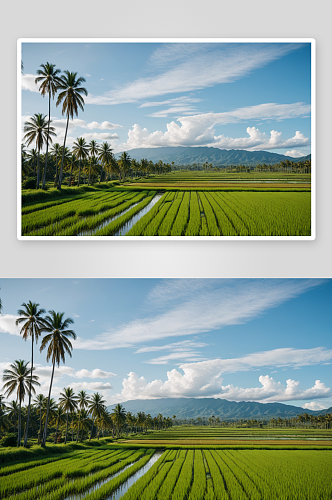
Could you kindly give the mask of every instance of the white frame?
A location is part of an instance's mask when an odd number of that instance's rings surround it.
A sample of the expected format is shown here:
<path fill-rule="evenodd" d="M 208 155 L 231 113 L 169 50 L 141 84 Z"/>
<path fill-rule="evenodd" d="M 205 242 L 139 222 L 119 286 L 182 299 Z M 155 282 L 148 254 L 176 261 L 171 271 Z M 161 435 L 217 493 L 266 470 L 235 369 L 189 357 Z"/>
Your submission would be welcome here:
<path fill-rule="evenodd" d="M 76 241 L 91 240 L 96 241 L 105 240 L 109 241 L 128 240 L 161 240 L 176 241 L 205 240 L 221 241 L 230 240 L 234 241 L 253 240 L 315 240 L 316 236 L 316 41 L 312 38 L 111 38 L 20 38 L 17 42 L 17 239 L 25 241 L 30 240 L 55 240 Z M 198 43 L 311 43 L 311 161 L 312 165 L 311 170 L 311 236 L 305 236 L 182 236 L 98 236 L 21 236 L 21 211 L 22 207 L 21 198 L 21 117 L 22 101 L 21 78 L 21 49 L 23 43 Z"/>

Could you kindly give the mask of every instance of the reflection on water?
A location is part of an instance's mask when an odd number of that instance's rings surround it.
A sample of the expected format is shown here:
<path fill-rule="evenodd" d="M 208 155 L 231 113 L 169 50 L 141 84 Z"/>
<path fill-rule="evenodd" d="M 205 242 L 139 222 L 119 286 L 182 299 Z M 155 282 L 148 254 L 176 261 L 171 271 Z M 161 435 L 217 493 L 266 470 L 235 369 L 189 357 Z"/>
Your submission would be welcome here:
<path fill-rule="evenodd" d="M 96 232 L 105 227 L 110 223 L 126 213 L 138 204 L 138 203 L 139 202 L 135 203 L 125 210 L 114 216 L 104 220 L 101 224 L 97 226 L 90 230 L 85 230 L 77 234 L 77 236 L 93 236 Z"/>
<path fill-rule="evenodd" d="M 152 207 L 158 202 L 163 195 L 163 193 L 159 193 L 155 195 L 155 196 L 146 207 L 145 207 L 135 215 L 126 223 L 115 233 L 114 232 L 114 236 L 125 236 L 134 225 L 139 220 L 146 214 L 147 214 Z"/>
<path fill-rule="evenodd" d="M 147 464 L 146 464 L 134 474 L 129 478 L 116 490 L 106 499 L 109 500 L 117 500 L 122 497 L 133 484 L 149 470 L 152 466 L 160 457 L 164 452 L 163 450 L 157 450 Z"/>

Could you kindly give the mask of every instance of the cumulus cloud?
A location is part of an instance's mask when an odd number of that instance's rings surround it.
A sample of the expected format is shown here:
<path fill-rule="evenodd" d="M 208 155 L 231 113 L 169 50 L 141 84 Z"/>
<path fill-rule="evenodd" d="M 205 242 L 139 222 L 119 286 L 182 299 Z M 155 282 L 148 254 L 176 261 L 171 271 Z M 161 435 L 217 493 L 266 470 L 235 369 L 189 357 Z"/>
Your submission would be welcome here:
<path fill-rule="evenodd" d="M 13 335 L 20 336 L 20 332 L 21 326 L 16 326 L 15 323 L 18 316 L 10 314 L 2 314 L 4 315 L 0 315 L 0 332 L 3 333 L 7 333 L 11 335 Z"/>
<path fill-rule="evenodd" d="M 281 132 L 272 129 L 269 136 L 254 126 L 245 128 L 249 137 L 232 138 L 221 135 L 216 135 L 215 127 L 220 125 L 261 120 L 280 120 L 298 117 L 304 117 L 310 115 L 310 106 L 300 102 L 298 103 L 286 104 L 268 103 L 241 108 L 231 111 L 220 113 L 204 113 L 187 116 L 182 116 L 177 119 L 178 124 L 174 121 L 167 123 L 165 132 L 157 130 L 150 133 L 147 128 L 143 128 L 138 124 L 134 124 L 128 132 L 128 139 L 126 143 L 119 145 L 122 149 L 129 149 L 141 147 L 184 146 L 211 146 L 226 149 L 246 149 L 251 150 L 304 147 L 310 144 L 310 140 L 303 135 L 300 131 L 296 131 L 293 137 L 284 139 Z M 166 116 L 168 110 L 157 112 L 162 116 Z"/>
<path fill-rule="evenodd" d="M 167 380 L 164 382 L 160 380 L 155 380 L 148 383 L 144 377 L 138 377 L 136 373 L 130 372 L 127 377 L 122 381 L 123 388 L 120 394 L 116 396 L 118 400 L 145 399 L 150 399 L 170 397 L 212 397 L 226 399 L 234 401 L 260 401 L 264 402 L 300 400 L 323 398 L 327 398 L 331 396 L 331 389 L 327 387 L 320 380 L 316 380 L 314 386 L 304 390 L 300 388 L 299 382 L 291 379 L 286 380 L 286 385 L 276 381 L 271 377 L 267 375 L 261 375 L 259 378 L 260 386 L 247 388 L 237 387 L 232 384 L 226 385 L 222 385 L 223 379 L 210 373 L 204 379 L 192 376 L 182 376 L 176 369 L 167 372 Z"/>
<path fill-rule="evenodd" d="M 70 384 L 70 388 L 71 387 L 76 391 L 84 390 L 95 391 L 111 390 L 112 388 L 111 384 L 107 382 L 108 383 L 96 382 L 75 382 Z"/>
<path fill-rule="evenodd" d="M 262 314 L 267 310 L 301 294 L 323 282 L 319 280 L 216 280 L 209 280 L 209 287 L 205 290 L 198 292 L 199 283 L 194 280 L 187 280 L 187 294 L 182 294 L 182 299 L 169 304 L 169 310 L 151 317 L 135 320 L 123 325 L 116 329 L 111 329 L 99 335 L 93 339 L 86 339 L 78 338 L 74 343 L 75 348 L 93 350 L 126 347 L 150 342 L 156 339 L 197 334 L 216 330 L 228 325 L 244 323 Z M 196 293 L 190 291 L 191 283 Z M 171 289 L 173 280 L 169 280 Z M 167 290 L 166 283 L 163 290 Z"/>
<path fill-rule="evenodd" d="M 305 152 L 298 150 L 289 150 L 291 151 L 286 151 L 285 155 L 288 156 L 295 158 L 297 158 L 305 156 L 309 153 L 305 153 Z"/>
<path fill-rule="evenodd" d="M 77 371 L 74 376 L 77 378 L 86 378 L 84 377 L 91 378 L 105 378 L 114 377 L 117 375 L 112 372 L 102 371 L 104 370 L 99 369 L 95 369 L 91 371 L 84 369 Z"/>
<path fill-rule="evenodd" d="M 326 408 L 326 406 L 320 403 L 316 402 L 312 402 L 308 403 L 305 403 L 302 408 L 311 410 L 316 411 L 322 410 Z"/>
<path fill-rule="evenodd" d="M 108 92 L 101 96 L 89 95 L 86 99 L 87 104 L 107 104 L 111 105 L 136 101 L 173 93 L 188 92 L 213 86 L 218 84 L 233 82 L 249 74 L 254 70 L 262 67 L 269 63 L 282 57 L 288 53 L 299 48 L 301 44 L 266 44 L 262 43 L 250 44 L 224 44 L 202 43 L 196 44 L 185 43 L 181 44 L 165 44 L 157 49 L 150 59 L 156 74 L 147 78 L 141 78 Z"/>
<path fill-rule="evenodd" d="M 35 79 L 37 76 L 38 75 L 29 74 L 25 74 L 21 76 L 21 86 L 22 90 L 26 90 L 39 93 L 39 84 L 35 84 Z"/>

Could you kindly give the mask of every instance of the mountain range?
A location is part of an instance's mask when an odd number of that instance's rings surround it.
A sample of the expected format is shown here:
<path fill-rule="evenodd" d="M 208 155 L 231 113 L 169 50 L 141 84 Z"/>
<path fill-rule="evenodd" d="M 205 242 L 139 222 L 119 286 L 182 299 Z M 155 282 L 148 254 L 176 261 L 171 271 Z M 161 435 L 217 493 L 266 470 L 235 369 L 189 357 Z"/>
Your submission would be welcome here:
<path fill-rule="evenodd" d="M 136 400 L 132 400 L 122 403 L 126 411 L 134 413 L 143 412 L 154 417 L 160 413 L 166 417 L 173 417 L 175 414 L 177 419 L 186 419 L 202 417 L 208 418 L 213 415 L 223 420 L 255 419 L 288 418 L 296 417 L 297 415 L 306 413 L 310 415 L 324 415 L 328 413 L 332 413 L 332 407 L 324 410 L 315 411 L 281 403 L 236 402 L 230 401 L 224 399 L 204 398 L 199 399 L 195 398 L 166 398 L 164 399 Z M 109 410 L 113 410 L 113 406 L 108 406 Z"/>
<path fill-rule="evenodd" d="M 212 147 L 185 147 L 180 146 L 176 147 L 139 148 L 126 151 L 130 157 L 139 161 L 144 158 L 155 163 L 161 160 L 165 163 L 173 163 L 177 166 L 200 164 L 201 165 L 206 162 L 211 163 L 213 166 L 224 167 L 232 165 L 240 165 L 253 166 L 264 163 L 270 165 L 284 161 L 304 161 L 311 158 L 311 154 L 300 158 L 295 158 L 280 154 L 263 151 L 229 150 L 224 150 Z M 119 160 L 122 152 L 115 154 L 115 158 Z"/>

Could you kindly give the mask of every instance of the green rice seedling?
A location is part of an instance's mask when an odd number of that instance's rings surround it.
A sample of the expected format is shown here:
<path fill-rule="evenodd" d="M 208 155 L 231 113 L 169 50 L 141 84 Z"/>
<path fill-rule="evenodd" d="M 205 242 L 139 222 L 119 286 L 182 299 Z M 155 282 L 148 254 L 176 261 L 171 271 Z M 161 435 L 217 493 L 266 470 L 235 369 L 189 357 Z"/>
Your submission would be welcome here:
<path fill-rule="evenodd" d="M 147 226 L 143 233 L 144 236 L 153 236 L 159 233 L 158 232 L 159 227 L 164 219 L 170 208 L 172 199 L 171 200 L 169 196 L 166 196 L 166 197 L 163 204 L 160 209 L 155 216 Z M 174 193 L 170 193 L 168 194 L 174 195 Z"/>
<path fill-rule="evenodd" d="M 171 234 L 171 230 L 175 219 L 182 201 L 183 194 L 181 193 L 176 193 L 173 200 L 172 205 L 169 210 L 168 209 L 167 215 L 162 222 L 158 230 L 158 235 L 161 236 L 167 236 Z"/>
<path fill-rule="evenodd" d="M 203 459 L 203 455 L 201 450 L 196 450 L 194 456 L 194 478 L 192 486 L 190 492 L 189 496 L 189 500 L 199 500 L 203 498 L 205 493 L 206 487 L 206 473 L 204 464 Z"/>
<path fill-rule="evenodd" d="M 103 500 L 107 498 L 122 484 L 130 477 L 147 463 L 151 458 L 155 450 L 148 450 L 146 455 L 142 457 L 139 461 L 135 463 L 118 476 L 108 482 L 102 486 L 97 490 L 85 496 L 85 500 Z M 122 498 L 126 497 L 124 495 Z"/>
<path fill-rule="evenodd" d="M 188 222 L 189 215 L 190 193 L 186 192 L 184 195 L 176 217 L 171 231 L 171 236 L 180 236 L 184 234 L 185 234 L 185 230 Z"/>
<path fill-rule="evenodd" d="M 141 218 L 127 234 L 129 236 L 141 236 L 148 225 L 157 214 L 168 196 L 168 193 L 165 193 L 158 202 L 154 205 L 150 211 Z"/>
<path fill-rule="evenodd" d="M 199 205 L 198 197 L 197 193 L 193 191 L 192 193 L 191 191 L 190 202 L 190 215 L 188 224 L 186 230 L 185 235 L 188 236 L 198 236 L 199 234 L 200 229 L 201 225 L 201 211 Z"/>
<path fill-rule="evenodd" d="M 228 500 L 229 496 L 227 492 L 224 480 L 219 468 L 210 451 L 206 450 L 205 449 L 204 454 L 210 472 L 211 478 L 213 485 L 214 497 L 218 500 Z M 211 490 L 211 486 L 209 484 L 209 490 Z M 210 497 L 212 495 L 209 493 Z"/>
<path fill-rule="evenodd" d="M 167 454 L 168 453 L 164 454 L 154 463 L 150 469 L 131 486 L 127 492 L 123 495 L 122 500 L 136 500 L 140 499 L 144 491 L 157 474 L 160 466 L 162 465 Z"/>
<path fill-rule="evenodd" d="M 155 195 L 155 192 L 147 194 L 149 195 L 140 202 L 137 202 L 137 205 L 127 212 L 113 221 L 104 228 L 96 232 L 94 236 L 105 236 L 114 234 L 118 230 L 123 226 L 135 215 L 148 205 L 152 200 Z"/>
<path fill-rule="evenodd" d="M 170 470 L 173 466 L 173 462 L 164 462 L 160 467 L 156 476 L 152 480 L 144 491 L 140 498 L 142 500 L 151 500 L 156 498 L 157 493 L 161 486 L 164 482 Z"/>
<path fill-rule="evenodd" d="M 208 227 L 209 235 L 212 236 L 220 236 L 220 230 L 218 227 L 216 219 L 214 213 L 205 193 L 201 193 L 199 194 L 202 204 L 205 215 L 205 219 Z"/>
<path fill-rule="evenodd" d="M 174 488 L 171 498 L 173 500 L 182 500 L 187 497 L 191 484 L 192 479 L 193 463 L 194 453 L 192 450 L 188 450 L 186 457 Z"/>
<path fill-rule="evenodd" d="M 183 456 L 176 458 L 174 463 L 166 478 L 157 494 L 157 500 L 170 500 L 174 488 L 177 481 L 183 465 L 185 459 L 185 455 L 186 451 L 181 449 L 180 454 L 183 452 Z"/>

